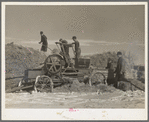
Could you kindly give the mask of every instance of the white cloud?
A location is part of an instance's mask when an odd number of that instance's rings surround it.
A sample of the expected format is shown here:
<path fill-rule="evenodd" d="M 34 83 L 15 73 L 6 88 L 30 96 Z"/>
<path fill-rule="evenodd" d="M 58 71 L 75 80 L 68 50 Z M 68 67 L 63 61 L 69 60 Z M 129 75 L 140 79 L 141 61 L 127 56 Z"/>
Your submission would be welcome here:
<path fill-rule="evenodd" d="M 135 45 L 146 46 L 143 44 L 135 43 L 129 42 L 131 43 L 121 42 L 113 42 L 101 41 L 87 40 L 80 40 L 81 45 L 84 45 L 82 46 L 90 44 L 89 45 L 89 46 L 97 44 L 95 45 L 125 45 L 123 44 L 128 45 Z"/>
<path fill-rule="evenodd" d="M 134 45 L 145 46 L 145 44 L 140 44 L 136 42 L 132 42 L 128 43 L 124 42 L 112 42 L 102 41 L 88 40 L 79 40 L 80 44 L 80 46 L 88 46 L 101 45 L 105 46 L 104 45 L 106 46 L 109 45 L 109 46 L 112 45 Z M 20 43 L 23 44 L 21 43 L 26 44 L 39 44 L 39 41 L 41 40 L 37 40 L 31 39 L 29 40 L 17 39 L 9 37 L 6 37 L 6 42 L 13 42 L 11 41 L 15 42 L 16 41 L 18 43 Z M 48 40 L 48 45 L 50 46 L 51 45 L 55 45 L 55 42 L 57 42 L 60 40 Z M 69 40 L 65 39 L 69 42 L 67 43 L 71 43 L 74 41 L 72 40 L 71 40 L 67 39 Z"/>

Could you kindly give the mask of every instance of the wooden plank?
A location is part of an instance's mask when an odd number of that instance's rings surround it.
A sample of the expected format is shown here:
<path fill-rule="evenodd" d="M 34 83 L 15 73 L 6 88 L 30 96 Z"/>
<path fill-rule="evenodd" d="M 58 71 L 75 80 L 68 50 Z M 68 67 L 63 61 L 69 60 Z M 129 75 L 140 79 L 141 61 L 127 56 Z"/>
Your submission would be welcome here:
<path fill-rule="evenodd" d="M 26 87 L 22 86 L 16 87 L 10 90 L 6 91 L 7 92 L 14 92 L 20 90 L 30 88 L 34 86 L 32 85 L 28 86 L 24 86 Z"/>
<path fill-rule="evenodd" d="M 139 89 L 145 91 L 145 84 L 138 80 L 134 79 L 127 79 L 128 81 L 129 82 L 134 86 Z"/>
<path fill-rule="evenodd" d="M 78 72 L 68 73 L 64 72 L 66 73 L 62 73 L 60 74 L 72 75 L 78 75 L 79 73 Z"/>
<path fill-rule="evenodd" d="M 38 75 L 43 75 L 44 73 L 44 71 L 42 70 L 38 70 L 34 69 L 32 70 L 28 70 L 28 79 L 36 78 Z"/>
<path fill-rule="evenodd" d="M 62 82 L 64 81 L 61 80 L 53 80 L 52 78 L 53 83 Z"/>
<path fill-rule="evenodd" d="M 20 89 L 25 89 L 33 87 L 35 85 L 31 85 L 29 86 L 23 87 Z"/>
<path fill-rule="evenodd" d="M 17 77 L 6 77 L 5 80 L 13 79 L 22 78 L 25 76 L 19 76 Z"/>

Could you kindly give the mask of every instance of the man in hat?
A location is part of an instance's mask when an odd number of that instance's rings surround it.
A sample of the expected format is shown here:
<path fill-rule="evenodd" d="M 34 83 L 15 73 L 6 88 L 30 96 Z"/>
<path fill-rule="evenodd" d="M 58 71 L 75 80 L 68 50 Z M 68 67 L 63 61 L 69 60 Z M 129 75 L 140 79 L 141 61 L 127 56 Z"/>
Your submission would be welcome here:
<path fill-rule="evenodd" d="M 73 36 L 72 38 L 74 42 L 74 43 L 71 44 L 75 44 L 75 65 L 77 68 L 78 64 L 78 58 L 80 57 L 81 51 L 79 41 L 78 41 L 76 36 Z"/>
<path fill-rule="evenodd" d="M 47 43 L 47 38 L 43 33 L 43 31 L 40 31 L 41 39 L 42 40 L 38 43 L 41 44 L 42 43 L 41 51 L 46 52 L 47 52 L 48 42 Z"/>
<path fill-rule="evenodd" d="M 61 48 L 62 52 L 64 53 L 65 50 L 66 55 L 70 56 L 69 55 L 69 47 L 72 47 L 72 44 L 67 44 L 69 43 L 65 40 L 61 39 L 58 40 L 60 41 L 55 43 L 58 44 L 63 45 L 63 49 L 61 45 Z"/>
<path fill-rule="evenodd" d="M 64 55 L 65 55 L 64 60 L 65 59 L 67 64 L 66 63 L 65 67 L 70 66 L 70 58 L 69 51 L 69 47 L 72 47 L 72 44 L 67 44 L 69 43 L 65 40 L 61 39 L 60 38 L 58 43 L 57 41 L 56 44 L 60 44 L 61 49 Z M 65 58 L 66 57 L 66 60 Z"/>
<path fill-rule="evenodd" d="M 118 85 L 118 81 L 123 80 L 125 72 L 125 68 L 124 61 L 122 57 L 122 53 L 121 52 L 117 52 L 118 62 L 117 60 L 117 65 L 116 69 L 114 73 L 116 73 L 116 77 L 115 81 L 116 80 L 114 85 L 117 89 Z"/>

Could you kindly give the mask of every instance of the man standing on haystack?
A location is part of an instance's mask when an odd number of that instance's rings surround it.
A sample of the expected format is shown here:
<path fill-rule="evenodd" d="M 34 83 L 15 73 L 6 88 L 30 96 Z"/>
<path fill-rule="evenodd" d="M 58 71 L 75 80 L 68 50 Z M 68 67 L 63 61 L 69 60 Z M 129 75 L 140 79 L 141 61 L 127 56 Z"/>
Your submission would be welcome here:
<path fill-rule="evenodd" d="M 122 53 L 120 52 L 118 52 L 117 55 L 118 58 L 117 65 L 116 69 L 114 73 L 116 73 L 115 84 L 114 85 L 117 89 L 118 85 L 118 81 L 124 80 L 125 68 L 125 66 L 124 61 L 122 57 Z"/>
<path fill-rule="evenodd" d="M 41 44 L 42 43 L 41 51 L 46 52 L 47 52 L 48 42 L 47 43 L 47 38 L 43 33 L 43 31 L 40 31 L 41 39 L 42 40 L 38 43 Z"/>
<path fill-rule="evenodd" d="M 75 67 L 78 67 L 78 60 L 80 56 L 81 52 L 79 41 L 78 41 L 76 36 L 73 36 L 72 38 L 74 42 L 74 43 L 71 44 L 75 44 Z"/>

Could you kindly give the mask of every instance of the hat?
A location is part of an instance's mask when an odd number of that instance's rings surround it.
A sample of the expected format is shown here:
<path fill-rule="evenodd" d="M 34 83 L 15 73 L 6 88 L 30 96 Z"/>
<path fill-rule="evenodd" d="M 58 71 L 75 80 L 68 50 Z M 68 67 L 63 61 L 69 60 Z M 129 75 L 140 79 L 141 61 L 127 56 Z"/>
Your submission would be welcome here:
<path fill-rule="evenodd" d="M 113 60 L 110 58 L 108 58 L 108 61 Z"/>
<path fill-rule="evenodd" d="M 72 39 L 76 39 L 76 36 L 73 36 Z"/>
<path fill-rule="evenodd" d="M 122 53 L 121 52 L 117 52 L 117 55 L 122 55 Z"/>
<path fill-rule="evenodd" d="M 40 34 L 43 34 L 43 31 L 40 31 Z"/>
<path fill-rule="evenodd" d="M 60 38 L 59 41 L 62 41 L 62 38 Z"/>

